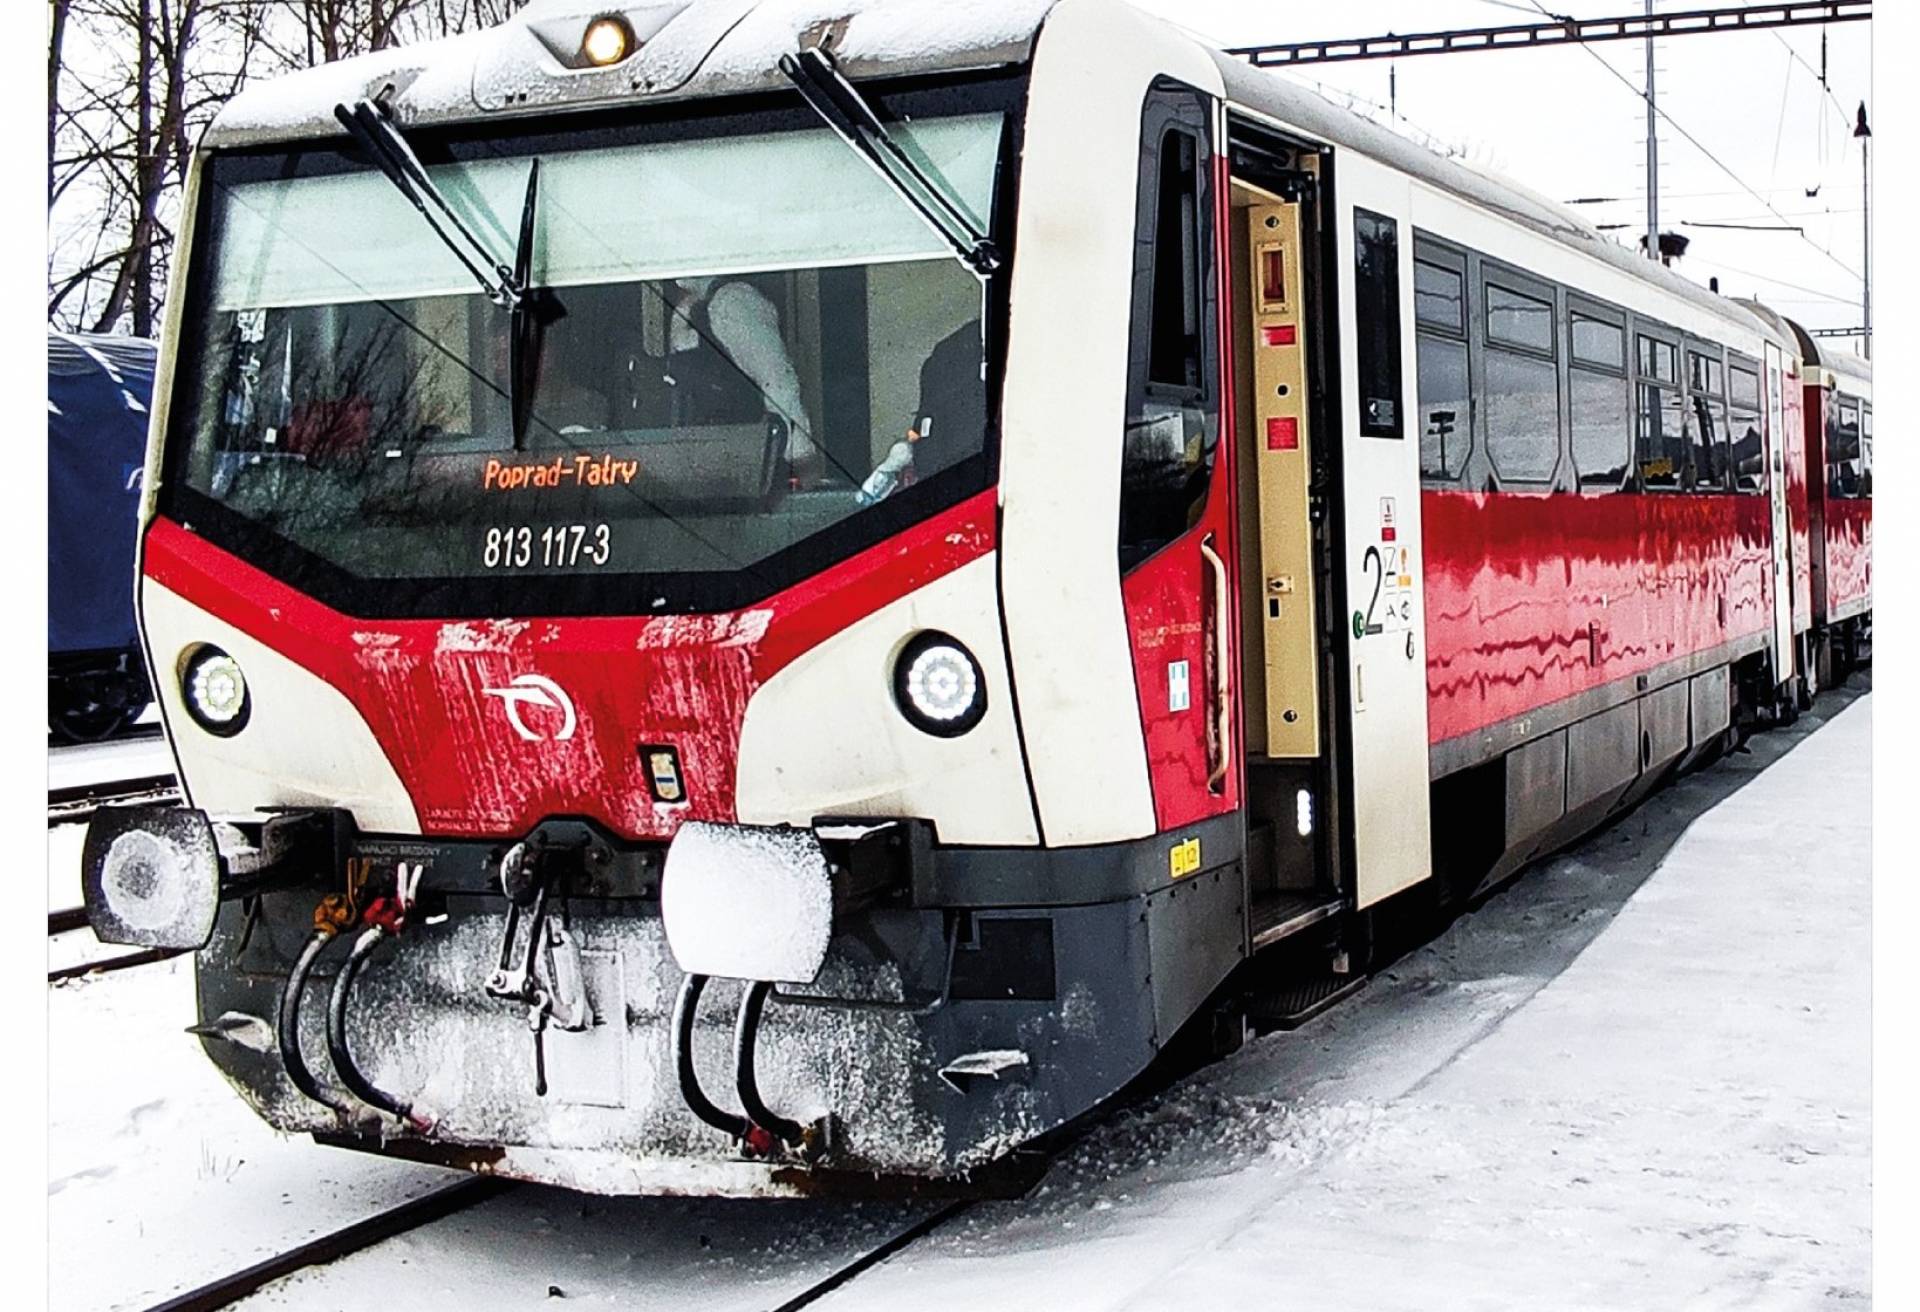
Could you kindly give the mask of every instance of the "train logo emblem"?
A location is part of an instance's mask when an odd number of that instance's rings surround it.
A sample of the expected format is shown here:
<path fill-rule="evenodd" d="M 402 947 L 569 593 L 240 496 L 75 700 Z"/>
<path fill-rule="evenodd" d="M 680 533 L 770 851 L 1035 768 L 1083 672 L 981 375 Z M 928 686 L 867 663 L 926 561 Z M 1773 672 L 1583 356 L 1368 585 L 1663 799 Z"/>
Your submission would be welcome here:
<path fill-rule="evenodd" d="M 547 736 L 530 728 L 522 717 L 522 707 L 532 706 L 560 712 L 562 721 L 558 731 L 549 735 L 553 741 L 566 741 L 572 738 L 577 728 L 577 718 L 574 706 L 568 694 L 553 681 L 539 674 L 523 674 L 515 677 L 509 687 L 482 689 L 486 695 L 500 698 L 504 704 L 509 722 L 520 738 L 526 741 L 538 741 Z"/>

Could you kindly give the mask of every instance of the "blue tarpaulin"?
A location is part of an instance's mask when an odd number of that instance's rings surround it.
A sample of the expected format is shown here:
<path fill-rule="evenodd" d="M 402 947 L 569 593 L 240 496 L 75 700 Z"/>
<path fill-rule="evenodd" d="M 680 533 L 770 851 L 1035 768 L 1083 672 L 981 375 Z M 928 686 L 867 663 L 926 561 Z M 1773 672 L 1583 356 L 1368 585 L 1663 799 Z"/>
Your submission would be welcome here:
<path fill-rule="evenodd" d="M 144 339 L 48 332 L 49 652 L 62 653 L 127 648 L 136 642 L 133 596 L 136 526 L 156 350 L 155 343 Z"/>

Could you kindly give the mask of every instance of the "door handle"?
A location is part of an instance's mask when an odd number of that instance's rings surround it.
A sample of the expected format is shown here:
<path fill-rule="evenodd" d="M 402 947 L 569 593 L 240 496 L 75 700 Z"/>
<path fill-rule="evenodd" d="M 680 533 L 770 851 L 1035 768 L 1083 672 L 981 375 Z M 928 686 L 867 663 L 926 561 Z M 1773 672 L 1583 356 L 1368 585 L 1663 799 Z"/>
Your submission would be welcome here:
<path fill-rule="evenodd" d="M 1229 592 L 1227 572 L 1223 561 L 1214 549 L 1211 535 L 1201 541 L 1199 548 L 1204 562 L 1213 578 L 1215 610 L 1214 638 L 1215 660 L 1214 716 L 1220 756 L 1209 775 L 1207 786 L 1211 792 L 1222 792 L 1232 756 L 1230 733 L 1231 711 L 1231 689 L 1229 623 Z"/>

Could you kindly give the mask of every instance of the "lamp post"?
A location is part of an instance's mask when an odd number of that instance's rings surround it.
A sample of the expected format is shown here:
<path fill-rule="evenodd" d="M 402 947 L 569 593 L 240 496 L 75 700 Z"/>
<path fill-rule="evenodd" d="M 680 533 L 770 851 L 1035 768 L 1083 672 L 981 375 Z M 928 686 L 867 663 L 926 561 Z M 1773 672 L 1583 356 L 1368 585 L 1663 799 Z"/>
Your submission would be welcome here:
<path fill-rule="evenodd" d="M 1864 102 L 1860 102 L 1853 136 L 1860 141 L 1862 157 L 1863 269 L 1863 321 L 1862 344 L 1864 357 L 1870 360 L 1872 356 L 1871 265 L 1871 224 L 1869 190 L 1869 144 L 1872 134 L 1869 127 Z"/>

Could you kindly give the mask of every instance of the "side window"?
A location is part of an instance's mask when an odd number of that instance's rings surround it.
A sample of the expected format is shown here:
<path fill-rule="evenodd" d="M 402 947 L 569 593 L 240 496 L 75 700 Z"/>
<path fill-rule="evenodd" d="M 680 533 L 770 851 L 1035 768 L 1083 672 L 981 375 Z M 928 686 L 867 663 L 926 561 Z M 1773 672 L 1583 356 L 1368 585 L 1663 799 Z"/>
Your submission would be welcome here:
<path fill-rule="evenodd" d="M 1687 351 L 1690 458 L 1694 476 L 1689 491 L 1725 491 L 1728 484 L 1728 460 L 1727 409 L 1724 391 L 1724 369 L 1717 348 L 1701 347 Z"/>
<path fill-rule="evenodd" d="M 1626 484 L 1631 461 L 1632 421 L 1626 367 L 1626 333 L 1623 325 L 1574 310 L 1570 315 L 1572 357 L 1569 374 L 1572 451 L 1578 486 L 1584 492 L 1621 491 Z"/>
<path fill-rule="evenodd" d="M 1417 386 L 1421 476 L 1427 482 L 1452 483 L 1462 475 L 1472 443 L 1472 423 L 1469 396 L 1468 350 L 1465 334 L 1465 262 L 1459 255 L 1415 243 L 1415 303 L 1417 338 Z"/>
<path fill-rule="evenodd" d="M 1735 490 L 1740 493 L 1755 494 L 1763 492 L 1765 487 L 1766 450 L 1763 429 L 1760 378 L 1757 366 L 1736 358 L 1730 360 L 1728 371 L 1728 430 L 1730 438 L 1730 454 Z"/>
<path fill-rule="evenodd" d="M 1400 412 L 1401 380 L 1397 220 L 1363 209 L 1355 208 L 1355 288 L 1360 429 L 1364 436 L 1398 438 L 1404 436 Z"/>
<path fill-rule="evenodd" d="M 1163 133 L 1160 146 L 1153 266 L 1149 314 L 1151 338 L 1148 373 L 1149 382 L 1184 389 L 1198 389 L 1201 371 L 1198 182 L 1199 141 L 1190 131 L 1171 127 Z"/>
<path fill-rule="evenodd" d="M 1555 347 L 1554 308 L 1551 292 L 1529 293 L 1496 281 L 1493 274 L 1485 283 L 1483 402 L 1488 457 L 1502 482 L 1545 483 L 1552 481 L 1559 457 L 1559 379 Z"/>
<path fill-rule="evenodd" d="M 1679 490 L 1690 458 L 1679 379 L 1677 345 L 1642 334 L 1636 334 L 1636 456 L 1643 486 L 1649 490 Z"/>
<path fill-rule="evenodd" d="M 1828 494 L 1832 498 L 1853 498 L 1860 495 L 1861 438 L 1859 403 L 1851 398 L 1841 398 L 1830 404 L 1827 438 Z"/>
<path fill-rule="evenodd" d="M 1870 405 L 1863 405 L 1861 419 L 1861 474 L 1859 495 L 1864 498 L 1872 498 L 1872 409 Z"/>
<path fill-rule="evenodd" d="M 1126 424 L 1123 442 L 1119 556 L 1123 573 L 1187 531 L 1202 514 L 1209 490 L 1219 435 L 1215 333 L 1217 298 L 1213 280 L 1213 226 L 1208 137 L 1210 119 L 1207 99 L 1199 92 L 1162 83 L 1149 92 L 1144 109 L 1136 231 Z"/>

